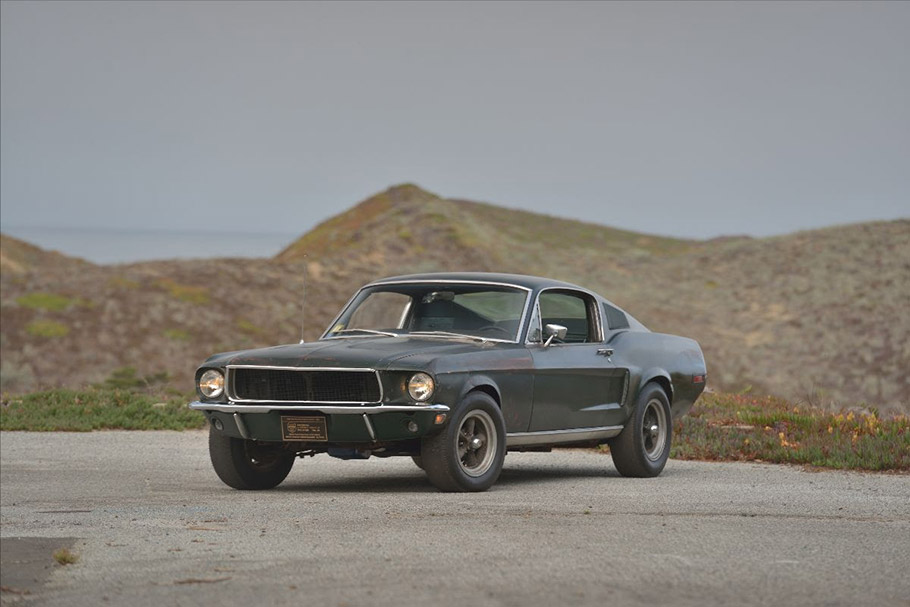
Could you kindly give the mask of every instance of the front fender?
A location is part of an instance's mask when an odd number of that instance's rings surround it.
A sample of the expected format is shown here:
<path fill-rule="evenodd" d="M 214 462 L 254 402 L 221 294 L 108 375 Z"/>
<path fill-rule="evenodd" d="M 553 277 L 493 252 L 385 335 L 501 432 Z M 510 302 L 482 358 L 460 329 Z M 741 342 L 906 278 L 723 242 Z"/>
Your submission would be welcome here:
<path fill-rule="evenodd" d="M 471 374 L 465 381 L 460 391 L 458 398 L 459 403 L 469 392 L 484 386 L 486 392 L 493 392 L 490 394 L 496 401 L 501 407 L 502 400 L 501 397 L 501 392 L 496 382 L 490 377 L 484 374 Z"/>
<path fill-rule="evenodd" d="M 441 389 L 434 401 L 448 405 L 454 409 L 470 391 L 481 389 L 488 393 L 500 406 L 506 426 L 507 432 L 527 432 L 530 422 L 533 378 L 529 373 L 499 372 L 495 371 L 471 371 L 437 375 L 436 380 Z"/>

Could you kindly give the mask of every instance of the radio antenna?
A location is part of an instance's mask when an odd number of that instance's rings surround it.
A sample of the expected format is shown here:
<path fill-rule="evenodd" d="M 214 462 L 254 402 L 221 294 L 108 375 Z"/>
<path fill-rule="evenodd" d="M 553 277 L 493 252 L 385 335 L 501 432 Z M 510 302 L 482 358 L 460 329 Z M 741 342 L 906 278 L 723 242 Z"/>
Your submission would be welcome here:
<path fill-rule="evenodd" d="M 305 298 L 308 280 L 308 264 L 307 255 L 304 253 L 303 276 L 303 286 L 301 298 L 301 318 L 300 325 L 301 323 L 300 344 L 306 343 L 304 334 L 305 328 L 305 312 L 306 308 L 305 303 Z"/>

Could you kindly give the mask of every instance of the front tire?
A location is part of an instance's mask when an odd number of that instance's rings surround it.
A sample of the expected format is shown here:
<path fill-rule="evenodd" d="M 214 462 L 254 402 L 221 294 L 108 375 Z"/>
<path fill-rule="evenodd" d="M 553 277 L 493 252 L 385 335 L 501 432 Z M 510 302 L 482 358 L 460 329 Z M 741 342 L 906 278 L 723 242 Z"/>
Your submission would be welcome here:
<path fill-rule="evenodd" d="M 649 478 L 658 476 L 665 466 L 669 456 L 672 436 L 672 420 L 668 398 L 663 389 L 655 383 L 648 383 L 639 395 L 633 414 L 620 434 L 609 443 L 611 453 L 614 465 L 621 475 L 627 477 Z"/>
<path fill-rule="evenodd" d="M 421 462 L 430 482 L 439 489 L 446 492 L 474 492 L 485 491 L 495 483 L 501 473 L 506 449 L 504 420 L 497 404 L 490 396 L 482 392 L 470 392 L 456 408 L 449 422 L 441 432 L 424 438 L 421 445 Z"/>
<path fill-rule="evenodd" d="M 216 473 L 221 480 L 230 487 L 241 490 L 261 490 L 274 488 L 287 477 L 294 463 L 295 455 L 284 449 L 281 444 L 270 444 L 239 438 L 230 437 L 210 427 L 209 432 L 209 448 L 211 460 Z"/>

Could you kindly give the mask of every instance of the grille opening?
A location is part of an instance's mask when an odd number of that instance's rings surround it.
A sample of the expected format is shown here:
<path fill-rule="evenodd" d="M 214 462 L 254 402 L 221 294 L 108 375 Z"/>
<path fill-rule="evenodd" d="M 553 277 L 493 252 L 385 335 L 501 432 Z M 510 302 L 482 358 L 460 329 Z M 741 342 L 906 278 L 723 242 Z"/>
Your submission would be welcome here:
<path fill-rule="evenodd" d="M 375 403 L 380 401 L 381 394 L 377 376 L 373 371 L 294 370 L 259 368 L 236 368 L 230 370 L 233 396 L 239 400 L 318 402 Z"/>

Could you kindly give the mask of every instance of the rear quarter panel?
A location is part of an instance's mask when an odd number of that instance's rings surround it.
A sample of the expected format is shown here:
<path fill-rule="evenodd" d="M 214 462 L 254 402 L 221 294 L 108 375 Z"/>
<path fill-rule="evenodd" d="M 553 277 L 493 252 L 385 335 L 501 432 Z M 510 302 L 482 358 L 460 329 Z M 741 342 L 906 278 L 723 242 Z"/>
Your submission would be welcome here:
<path fill-rule="evenodd" d="M 691 339 L 672 335 L 642 331 L 625 331 L 616 333 L 608 342 L 614 349 L 612 360 L 619 367 L 630 369 L 630 383 L 627 399 L 623 406 L 626 415 L 630 415 L 640 390 L 647 382 L 654 381 L 669 384 L 672 416 L 677 418 L 687 413 L 705 387 L 704 383 L 693 383 L 693 376 L 707 374 L 704 356 L 697 342 Z"/>

